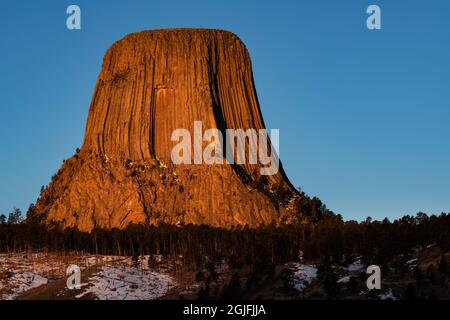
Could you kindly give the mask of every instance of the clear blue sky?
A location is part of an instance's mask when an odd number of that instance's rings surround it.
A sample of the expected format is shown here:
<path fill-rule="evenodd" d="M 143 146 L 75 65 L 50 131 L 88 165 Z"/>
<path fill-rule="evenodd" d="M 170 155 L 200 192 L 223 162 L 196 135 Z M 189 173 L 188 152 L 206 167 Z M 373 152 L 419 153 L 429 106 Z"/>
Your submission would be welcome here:
<path fill-rule="evenodd" d="M 0 212 L 7 214 L 15 205 L 25 211 L 30 203 L 36 200 L 41 185 L 47 184 L 64 159 L 70 157 L 82 143 L 87 113 L 103 54 L 112 43 L 128 33 L 148 29 L 176 27 L 198 27 L 226 29 L 235 32 L 246 44 L 252 57 L 256 86 L 267 127 L 280 129 L 281 158 L 291 181 L 309 194 L 319 196 L 330 209 L 342 214 L 345 219 L 363 219 L 369 215 L 377 219 L 397 217 L 418 212 L 438 213 L 450 211 L 450 0 L 354 1 L 317 0 L 313 1 L 134 1 L 48 1 L 2 1 L 0 13 L 0 71 L 1 104 L 0 109 Z M 68 31 L 65 26 L 67 5 L 74 3 L 82 9 L 82 31 Z M 369 31 L 365 25 L 368 4 L 378 4 L 382 10 L 382 31 Z"/>

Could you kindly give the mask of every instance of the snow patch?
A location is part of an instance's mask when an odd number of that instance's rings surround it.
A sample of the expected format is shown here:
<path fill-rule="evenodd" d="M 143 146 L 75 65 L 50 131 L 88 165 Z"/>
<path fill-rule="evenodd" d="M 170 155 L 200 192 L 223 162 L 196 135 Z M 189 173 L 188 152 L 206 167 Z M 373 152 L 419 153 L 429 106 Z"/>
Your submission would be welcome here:
<path fill-rule="evenodd" d="M 359 271 L 365 268 L 365 265 L 363 264 L 359 261 L 356 262 L 351 264 L 350 263 L 347 267 L 343 268 L 345 270 L 349 272 L 354 272 Z"/>
<path fill-rule="evenodd" d="M 31 254 L 24 252 L 23 253 L 7 254 L 0 254 L 0 300 L 12 300 L 16 298 L 27 291 L 48 283 L 48 278 L 57 273 L 60 265 L 51 266 L 43 254 Z"/>
<path fill-rule="evenodd" d="M 82 287 L 86 290 L 90 290 L 100 299 L 154 299 L 166 293 L 168 288 L 175 286 L 175 281 L 165 273 L 171 272 L 171 267 L 159 268 L 158 273 L 148 268 L 150 256 L 141 256 L 135 262 L 131 257 L 115 256 L 96 256 L 87 254 L 75 255 L 65 255 L 46 253 L 31 253 L 23 252 L 12 254 L 0 254 L 0 300 L 10 300 L 15 299 L 29 290 L 45 285 L 50 281 L 67 277 L 66 270 L 68 266 L 74 264 L 79 266 L 82 271 L 97 266 L 98 270 L 89 280 L 89 287 Z M 105 294 L 97 295 L 95 290 L 104 290 L 100 288 L 105 288 Z M 164 258 L 161 256 L 153 256 L 155 260 L 161 262 Z M 88 292 L 82 292 L 77 298 L 83 297 Z M 64 289 L 59 294 L 68 289 Z"/>
<path fill-rule="evenodd" d="M 313 265 L 307 265 L 299 263 L 296 263 L 293 268 L 294 272 L 293 279 L 293 287 L 297 290 L 301 292 L 317 277 L 317 268 Z"/>
<path fill-rule="evenodd" d="M 89 293 L 93 294 L 100 300 L 152 300 L 162 296 L 171 288 L 175 286 L 175 282 L 169 276 L 159 273 L 146 270 L 141 270 L 132 267 L 121 265 L 108 265 L 102 267 L 100 271 L 89 278 L 90 288 L 75 297 L 80 298 Z"/>
<path fill-rule="evenodd" d="M 394 296 L 391 288 L 390 287 L 389 291 L 388 291 L 384 293 L 379 294 L 379 298 L 382 300 L 396 300 L 395 296 Z"/>
<path fill-rule="evenodd" d="M 8 293 L 1 295 L 2 299 L 8 300 L 12 300 L 27 291 L 31 289 L 39 287 L 39 286 L 47 284 L 48 279 L 34 273 L 25 271 L 26 272 L 20 272 L 16 273 L 8 280 L 8 284 L 11 288 Z"/>
<path fill-rule="evenodd" d="M 350 280 L 350 276 L 345 276 L 341 278 L 336 282 L 339 283 L 348 283 Z"/>

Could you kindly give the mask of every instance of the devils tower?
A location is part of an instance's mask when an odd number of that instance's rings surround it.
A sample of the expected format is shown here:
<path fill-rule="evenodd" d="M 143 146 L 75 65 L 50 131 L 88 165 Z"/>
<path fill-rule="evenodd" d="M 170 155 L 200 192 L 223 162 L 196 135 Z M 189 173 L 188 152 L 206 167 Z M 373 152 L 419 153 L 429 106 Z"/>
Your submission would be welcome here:
<path fill-rule="evenodd" d="M 89 110 L 83 146 L 74 156 L 66 160 L 36 203 L 35 214 L 48 223 L 55 222 L 67 227 L 76 227 L 87 232 L 96 227 L 111 228 L 122 228 L 131 223 L 146 224 L 170 223 L 177 224 L 191 223 L 227 227 L 246 224 L 256 226 L 286 219 L 289 213 L 282 200 L 275 197 L 275 190 L 294 191 L 281 166 L 277 174 L 261 177 L 258 164 L 222 165 L 190 164 L 174 165 L 171 160 L 171 151 L 174 145 L 170 135 L 177 128 L 193 129 L 194 121 L 201 121 L 204 127 L 218 129 L 222 132 L 227 129 L 265 129 L 255 88 L 249 52 L 237 36 L 227 31 L 203 29 L 168 29 L 147 31 L 131 34 L 112 45 L 104 56 L 101 72 L 98 78 Z"/>

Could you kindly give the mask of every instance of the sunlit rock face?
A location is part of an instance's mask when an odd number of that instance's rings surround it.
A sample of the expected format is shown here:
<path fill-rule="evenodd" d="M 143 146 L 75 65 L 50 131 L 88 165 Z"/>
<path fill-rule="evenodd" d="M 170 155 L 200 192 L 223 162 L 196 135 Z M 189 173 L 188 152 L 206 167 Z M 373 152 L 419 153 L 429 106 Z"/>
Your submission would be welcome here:
<path fill-rule="evenodd" d="M 162 222 L 178 224 L 192 223 L 226 227 L 246 224 L 253 226 L 289 220 L 289 210 L 274 190 L 282 190 L 295 193 L 282 168 L 275 175 L 261 176 L 259 164 L 192 164 L 174 165 L 171 159 L 172 148 L 178 143 L 170 140 L 174 129 L 185 128 L 194 136 L 194 121 L 201 121 L 203 129 L 216 128 L 222 133 L 227 129 L 265 129 L 254 84 L 250 57 L 242 41 L 232 33 L 219 30 L 197 29 L 167 29 L 133 33 L 115 43 L 105 54 L 101 71 L 97 81 L 89 111 L 83 146 L 77 154 L 65 161 L 37 202 L 35 213 L 46 221 L 59 223 L 66 227 L 77 227 L 88 232 L 95 227 L 122 228 L 131 223 L 156 224 Z"/>

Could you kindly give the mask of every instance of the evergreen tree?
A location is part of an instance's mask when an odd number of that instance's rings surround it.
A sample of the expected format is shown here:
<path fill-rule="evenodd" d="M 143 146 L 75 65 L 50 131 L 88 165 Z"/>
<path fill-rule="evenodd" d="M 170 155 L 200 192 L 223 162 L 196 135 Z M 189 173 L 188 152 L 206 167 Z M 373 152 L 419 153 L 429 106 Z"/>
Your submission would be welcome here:
<path fill-rule="evenodd" d="M 17 224 L 21 222 L 22 218 L 22 214 L 20 209 L 16 208 L 15 207 L 11 213 L 9 213 L 9 214 L 7 223 L 11 225 Z"/>

